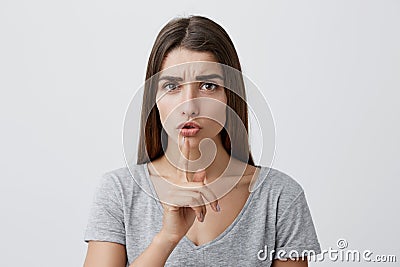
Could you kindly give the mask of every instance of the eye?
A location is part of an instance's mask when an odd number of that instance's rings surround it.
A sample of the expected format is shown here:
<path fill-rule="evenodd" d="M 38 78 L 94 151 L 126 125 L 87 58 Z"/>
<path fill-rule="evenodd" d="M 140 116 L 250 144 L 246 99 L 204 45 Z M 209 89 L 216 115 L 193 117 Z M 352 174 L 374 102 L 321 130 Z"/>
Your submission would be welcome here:
<path fill-rule="evenodd" d="M 168 91 L 172 91 L 176 89 L 177 87 L 178 89 L 178 85 L 174 83 L 168 83 L 164 85 L 163 88 L 164 89 L 166 89 Z"/>
<path fill-rule="evenodd" d="M 213 83 L 208 82 L 206 83 L 202 83 L 201 88 L 202 89 L 206 90 L 207 91 L 213 91 L 217 89 L 218 87 L 218 85 Z"/>

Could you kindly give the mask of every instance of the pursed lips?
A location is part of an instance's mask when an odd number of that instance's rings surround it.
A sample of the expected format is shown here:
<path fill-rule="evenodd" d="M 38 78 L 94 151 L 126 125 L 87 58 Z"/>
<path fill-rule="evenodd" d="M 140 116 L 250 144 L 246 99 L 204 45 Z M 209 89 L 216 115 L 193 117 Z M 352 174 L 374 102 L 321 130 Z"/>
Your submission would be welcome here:
<path fill-rule="evenodd" d="M 195 122 L 191 121 L 193 122 L 188 122 L 182 123 L 179 125 L 178 125 L 177 129 L 201 129 L 200 125 Z"/>

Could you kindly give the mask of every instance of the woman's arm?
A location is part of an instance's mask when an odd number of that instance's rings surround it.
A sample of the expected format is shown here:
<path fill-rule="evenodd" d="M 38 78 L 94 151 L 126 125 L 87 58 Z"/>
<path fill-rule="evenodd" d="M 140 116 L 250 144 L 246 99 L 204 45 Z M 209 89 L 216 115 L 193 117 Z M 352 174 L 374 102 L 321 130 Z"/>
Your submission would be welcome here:
<path fill-rule="evenodd" d="M 129 267 L 143 267 L 141 266 L 150 267 L 163 267 L 165 264 L 169 256 L 179 242 L 180 241 L 174 241 L 170 240 L 161 232 L 156 234 L 153 239 L 149 246 L 139 255 Z"/>
<path fill-rule="evenodd" d="M 306 256 L 304 260 L 300 259 L 296 260 L 292 260 L 288 259 L 287 261 L 278 260 L 278 259 L 273 260 L 272 267 L 308 267 L 308 262 Z"/>
<path fill-rule="evenodd" d="M 84 263 L 84 267 L 107 267 L 111 266 L 120 267 L 126 267 L 126 253 L 125 246 L 117 243 L 111 242 L 93 241 L 89 241 L 87 253 L 86 258 Z"/>
<path fill-rule="evenodd" d="M 87 255 L 85 260 L 84 267 L 107 267 L 111 266 L 116 267 L 125 267 L 127 262 L 125 246 L 120 244 L 111 242 L 89 241 Z M 170 240 L 160 232 L 153 239 L 151 243 L 135 260 L 129 267 L 136 267 L 144 266 L 155 267 L 164 266 L 166 261 L 171 253 L 178 243 L 178 242 Z"/>

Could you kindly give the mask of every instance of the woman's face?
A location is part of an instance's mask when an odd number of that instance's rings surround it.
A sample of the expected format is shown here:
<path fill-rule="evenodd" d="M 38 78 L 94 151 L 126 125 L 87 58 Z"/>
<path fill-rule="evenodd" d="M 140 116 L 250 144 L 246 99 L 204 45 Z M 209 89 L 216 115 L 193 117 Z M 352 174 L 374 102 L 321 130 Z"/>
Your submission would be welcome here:
<path fill-rule="evenodd" d="M 160 74 L 158 77 L 158 84 L 156 98 L 157 106 L 162 124 L 169 137 L 176 142 L 184 136 L 189 138 L 190 142 L 190 146 L 198 146 L 200 141 L 205 138 L 215 139 L 222 129 L 226 119 L 226 107 L 227 99 L 223 85 L 223 78 L 222 69 L 212 53 L 208 52 L 199 52 L 190 50 L 183 48 L 176 48 L 169 52 L 163 62 Z M 195 124 L 183 125 L 189 121 Z"/>

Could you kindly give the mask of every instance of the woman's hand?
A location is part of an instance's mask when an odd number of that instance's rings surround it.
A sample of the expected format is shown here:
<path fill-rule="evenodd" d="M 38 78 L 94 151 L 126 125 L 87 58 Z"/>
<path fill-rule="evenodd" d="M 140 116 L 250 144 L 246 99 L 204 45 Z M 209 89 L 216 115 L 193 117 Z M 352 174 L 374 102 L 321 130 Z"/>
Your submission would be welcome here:
<path fill-rule="evenodd" d="M 163 226 L 161 230 L 161 235 L 167 237 L 170 241 L 179 242 L 192 226 L 196 217 L 199 222 L 203 222 L 207 211 L 203 197 L 207 200 L 214 211 L 218 212 L 218 200 L 214 193 L 205 185 L 204 180 L 206 176 L 205 170 L 199 171 L 194 174 L 192 182 L 189 182 L 186 177 L 186 171 L 177 170 L 178 182 L 172 186 L 168 186 L 167 190 L 163 189 L 163 195 L 162 200 L 167 203 L 164 208 L 163 221 Z M 189 158 L 189 143 L 186 137 L 182 146 L 182 155 L 180 159 L 181 166 L 185 166 L 188 158 Z"/>

